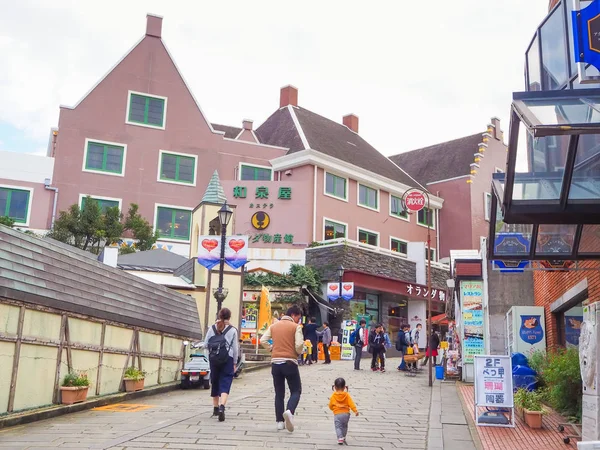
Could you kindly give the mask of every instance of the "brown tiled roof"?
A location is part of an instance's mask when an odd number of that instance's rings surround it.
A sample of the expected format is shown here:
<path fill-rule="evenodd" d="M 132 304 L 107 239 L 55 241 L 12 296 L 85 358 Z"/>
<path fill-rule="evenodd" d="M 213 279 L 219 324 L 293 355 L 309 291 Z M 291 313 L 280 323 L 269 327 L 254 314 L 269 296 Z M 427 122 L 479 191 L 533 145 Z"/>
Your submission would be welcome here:
<path fill-rule="evenodd" d="M 309 148 L 365 169 L 395 181 L 414 187 L 419 187 L 417 182 L 378 151 L 359 135 L 355 133 L 343 125 L 300 107 L 293 108 L 299 124 L 306 138 Z M 297 129 L 287 107 L 278 110 L 265 121 L 256 131 L 257 135 L 262 143 L 290 148 L 289 153 L 294 153 L 305 149 Z"/>
<path fill-rule="evenodd" d="M 390 159 L 407 172 L 419 182 L 423 184 L 469 175 L 474 158 L 474 154 L 478 152 L 478 145 L 483 139 L 482 133 L 480 133 L 427 147 L 391 156 Z"/>
<path fill-rule="evenodd" d="M 214 130 L 219 131 L 225 132 L 225 137 L 228 138 L 234 139 L 238 136 L 242 129 L 240 128 L 231 126 L 216 124 L 212 123 L 214 124 L 211 124 Z"/>
<path fill-rule="evenodd" d="M 62 245 L 55 245 L 52 241 L 35 237 L 0 225 L 0 297 L 53 308 L 129 325 L 170 333 L 183 337 L 202 338 L 196 302 L 192 297 L 183 295 L 92 259 Z"/>

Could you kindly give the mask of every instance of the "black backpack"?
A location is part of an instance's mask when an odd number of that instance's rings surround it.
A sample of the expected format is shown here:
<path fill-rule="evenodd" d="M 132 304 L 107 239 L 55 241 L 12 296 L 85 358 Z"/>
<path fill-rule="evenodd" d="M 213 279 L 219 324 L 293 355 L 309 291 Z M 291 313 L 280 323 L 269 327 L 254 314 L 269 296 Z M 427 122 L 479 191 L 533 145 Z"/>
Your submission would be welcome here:
<path fill-rule="evenodd" d="M 218 333 L 217 329 L 215 325 L 213 325 L 213 329 L 214 335 L 209 339 L 207 347 L 209 354 L 209 361 L 217 365 L 223 365 L 228 362 L 230 345 L 227 341 L 226 336 L 227 332 L 233 327 L 230 325 L 224 329 L 222 333 Z"/>

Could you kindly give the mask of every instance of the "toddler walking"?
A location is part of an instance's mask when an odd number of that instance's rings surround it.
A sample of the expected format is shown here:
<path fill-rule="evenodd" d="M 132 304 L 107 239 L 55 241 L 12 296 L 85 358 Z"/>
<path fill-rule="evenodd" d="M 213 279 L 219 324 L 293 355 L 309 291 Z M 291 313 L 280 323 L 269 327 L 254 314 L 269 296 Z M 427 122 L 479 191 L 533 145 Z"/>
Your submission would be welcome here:
<path fill-rule="evenodd" d="M 348 392 L 344 378 L 339 377 L 335 380 L 333 388 L 334 392 L 330 398 L 329 407 L 334 412 L 334 423 L 339 445 L 347 445 L 346 438 L 350 416 L 350 409 L 354 412 L 356 416 L 360 415 L 352 398 Z"/>

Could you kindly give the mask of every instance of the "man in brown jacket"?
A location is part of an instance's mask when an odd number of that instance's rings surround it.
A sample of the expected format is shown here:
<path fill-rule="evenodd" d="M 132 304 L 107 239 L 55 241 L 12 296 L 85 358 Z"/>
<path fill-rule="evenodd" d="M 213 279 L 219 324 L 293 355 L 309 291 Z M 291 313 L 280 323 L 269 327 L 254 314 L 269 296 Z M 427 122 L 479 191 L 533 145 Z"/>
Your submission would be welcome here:
<path fill-rule="evenodd" d="M 301 318 L 301 309 L 297 306 L 291 306 L 280 320 L 269 327 L 260 340 L 261 344 L 272 352 L 272 373 L 275 392 L 275 411 L 278 431 L 285 428 L 290 432 L 294 431 L 293 417 L 300 399 L 301 391 L 301 382 L 298 365 L 298 355 L 302 354 L 304 340 L 301 327 L 298 323 Z M 287 408 L 284 412 L 285 386 L 286 380 L 290 391 L 290 397 L 287 404 Z"/>

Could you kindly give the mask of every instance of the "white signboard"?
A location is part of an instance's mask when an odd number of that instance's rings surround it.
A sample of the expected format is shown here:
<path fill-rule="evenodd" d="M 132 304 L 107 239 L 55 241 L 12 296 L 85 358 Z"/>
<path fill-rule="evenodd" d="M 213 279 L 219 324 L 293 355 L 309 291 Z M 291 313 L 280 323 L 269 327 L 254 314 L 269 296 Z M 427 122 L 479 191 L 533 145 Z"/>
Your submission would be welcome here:
<path fill-rule="evenodd" d="M 474 355 L 475 381 L 475 417 L 476 425 L 493 426 L 514 426 L 514 407 L 512 373 L 512 361 L 510 356 L 486 355 Z M 478 413 L 478 407 L 484 407 L 490 409 L 495 409 L 501 412 L 510 412 L 511 420 L 507 423 L 494 422 L 489 416 L 484 420 Z"/>
<path fill-rule="evenodd" d="M 349 342 L 350 335 L 358 326 L 356 320 L 346 320 L 342 322 L 342 327 L 343 335 L 342 333 L 341 354 L 341 360 L 354 360 L 354 348 Z"/>

